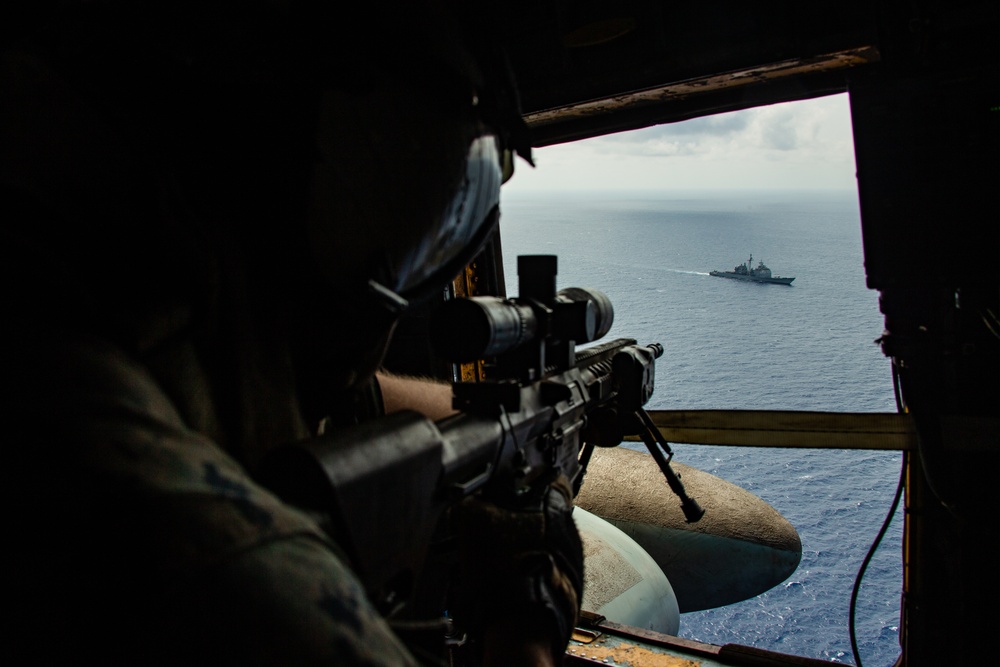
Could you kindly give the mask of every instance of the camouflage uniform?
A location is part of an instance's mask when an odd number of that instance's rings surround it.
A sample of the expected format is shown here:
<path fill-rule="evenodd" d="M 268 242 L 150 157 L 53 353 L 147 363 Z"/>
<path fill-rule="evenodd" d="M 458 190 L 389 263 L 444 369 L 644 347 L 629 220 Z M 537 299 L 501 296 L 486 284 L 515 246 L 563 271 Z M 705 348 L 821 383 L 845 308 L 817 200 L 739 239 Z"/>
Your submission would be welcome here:
<path fill-rule="evenodd" d="M 6 551 L 5 575 L 17 621 L 7 627 L 5 650 L 21 661 L 176 663 L 182 660 L 248 664 L 407 665 L 415 662 L 382 618 L 372 609 L 354 576 L 336 556 L 336 548 L 312 520 L 255 484 L 242 467 L 216 444 L 188 427 L 147 369 L 114 346 L 96 340 L 59 338 L 59 345 L 47 345 L 44 337 L 27 334 L 7 347 L 21 356 L 8 364 L 7 387 L 14 390 L 15 450 L 6 475 L 8 527 L 18 539 Z"/>
<path fill-rule="evenodd" d="M 0 627 L 0 655 L 9 664 L 175 664 L 410 665 L 416 661 L 369 603 L 335 548 L 315 522 L 255 484 L 249 473 L 269 447 L 307 436 L 300 411 L 316 422 L 333 402 L 301 388 L 304 375 L 312 370 L 322 386 L 353 386 L 331 380 L 330 364 L 307 355 L 291 370 L 289 332 L 313 336 L 321 353 L 354 332 L 355 348 L 336 354 L 355 378 L 374 366 L 379 336 L 340 306 L 303 260 L 286 205 L 301 195 L 288 164 L 310 111 L 297 111 L 303 99 L 255 91 L 249 100 L 270 100 L 274 107 L 230 105 L 231 84 L 257 89 L 231 73 L 230 41 L 253 44 L 250 70 L 258 67 L 256 42 L 247 38 L 239 21 L 219 29 L 220 81 L 205 86 L 187 51 L 206 39 L 220 10 L 195 4 L 191 20 L 167 3 L 150 3 L 153 13 L 121 14 L 104 3 L 78 3 L 96 7 L 9 30 L 0 53 L 0 251 L 0 337 L 0 384 L 3 388 L 3 542 L 0 583 L 9 617 Z M 184 339 L 182 353 L 159 355 Z M 162 4 L 171 21 L 157 21 Z"/>

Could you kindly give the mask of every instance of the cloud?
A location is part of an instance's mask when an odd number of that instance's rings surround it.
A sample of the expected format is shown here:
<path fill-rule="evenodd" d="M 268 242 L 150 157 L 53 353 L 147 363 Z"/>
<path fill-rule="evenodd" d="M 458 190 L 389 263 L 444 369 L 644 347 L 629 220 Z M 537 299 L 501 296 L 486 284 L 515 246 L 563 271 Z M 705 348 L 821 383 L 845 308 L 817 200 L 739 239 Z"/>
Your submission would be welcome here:
<path fill-rule="evenodd" d="M 628 154 L 651 157 L 660 156 L 695 155 L 713 151 L 721 144 L 728 144 L 745 132 L 752 121 L 752 116 L 746 113 L 727 113 L 615 134 L 588 140 L 594 151 L 603 154 Z"/>
<path fill-rule="evenodd" d="M 536 150 L 538 169 L 524 168 L 507 186 L 512 189 L 612 189 L 668 187 L 691 188 L 762 187 L 818 188 L 854 188 L 853 144 L 847 95 L 838 95 L 807 101 L 766 106 L 616 134 Z"/>
<path fill-rule="evenodd" d="M 640 142 L 649 139 L 664 138 L 674 139 L 710 137 L 724 137 L 733 135 L 745 129 L 750 121 L 750 116 L 745 113 L 736 112 L 703 117 L 681 122 L 665 124 L 637 131 L 611 135 L 607 140 L 628 143 Z"/>
<path fill-rule="evenodd" d="M 785 110 L 760 123 L 761 148 L 768 150 L 790 151 L 794 150 L 800 146 L 799 137 L 799 121 L 794 113 Z M 756 119 L 761 122 L 761 115 Z"/>

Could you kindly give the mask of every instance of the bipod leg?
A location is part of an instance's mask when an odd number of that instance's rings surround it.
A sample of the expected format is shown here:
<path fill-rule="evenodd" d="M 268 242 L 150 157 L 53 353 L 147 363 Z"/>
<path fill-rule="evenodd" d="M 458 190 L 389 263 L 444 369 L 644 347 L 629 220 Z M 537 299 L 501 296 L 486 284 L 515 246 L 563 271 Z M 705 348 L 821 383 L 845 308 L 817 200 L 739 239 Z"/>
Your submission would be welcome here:
<path fill-rule="evenodd" d="M 681 508 L 687 523 L 694 523 L 701 519 L 705 511 L 694 499 L 688 496 L 678 474 L 673 471 L 670 465 L 673 453 L 668 444 L 645 410 L 640 407 L 635 413 L 642 426 L 640 434 L 648 449 L 663 473 L 670 488 L 681 500 Z"/>

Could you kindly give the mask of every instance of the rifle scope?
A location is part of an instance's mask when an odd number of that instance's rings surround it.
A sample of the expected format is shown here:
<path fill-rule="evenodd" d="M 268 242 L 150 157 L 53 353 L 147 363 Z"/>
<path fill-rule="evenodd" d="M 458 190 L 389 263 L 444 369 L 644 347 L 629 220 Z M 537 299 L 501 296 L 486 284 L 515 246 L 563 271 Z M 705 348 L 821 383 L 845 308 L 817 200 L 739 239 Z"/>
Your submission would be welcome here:
<path fill-rule="evenodd" d="M 613 322 L 613 307 L 608 297 L 600 291 L 575 287 L 562 289 L 550 300 L 545 302 L 531 298 L 504 298 L 487 296 L 456 299 L 444 303 L 435 314 L 431 324 L 431 337 L 438 355 L 453 362 L 469 362 L 509 352 L 533 340 L 559 341 L 580 344 L 600 339 L 609 331 Z"/>

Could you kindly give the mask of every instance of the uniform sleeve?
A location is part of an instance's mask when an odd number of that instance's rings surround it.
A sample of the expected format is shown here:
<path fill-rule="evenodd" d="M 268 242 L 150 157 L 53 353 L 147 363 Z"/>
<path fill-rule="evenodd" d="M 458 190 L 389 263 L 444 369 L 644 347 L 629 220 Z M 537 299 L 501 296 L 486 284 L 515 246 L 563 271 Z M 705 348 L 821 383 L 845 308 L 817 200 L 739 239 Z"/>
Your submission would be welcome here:
<path fill-rule="evenodd" d="M 90 341 L 19 365 L 31 371 L 11 374 L 19 391 L 14 432 L 21 441 L 16 463 L 21 473 L 5 487 L 8 500 L 23 508 L 9 527 L 21 532 L 20 548 L 4 576 L 16 580 L 13 595 L 24 611 L 19 621 L 29 656 L 71 656 L 76 663 L 90 652 L 97 661 L 142 664 L 176 663 L 186 660 L 263 665 L 410 665 L 416 662 L 370 604 L 354 575 L 340 560 L 324 533 L 308 516 L 283 503 L 259 485 L 215 443 L 186 429 L 167 398 L 141 366 L 115 348 Z"/>

